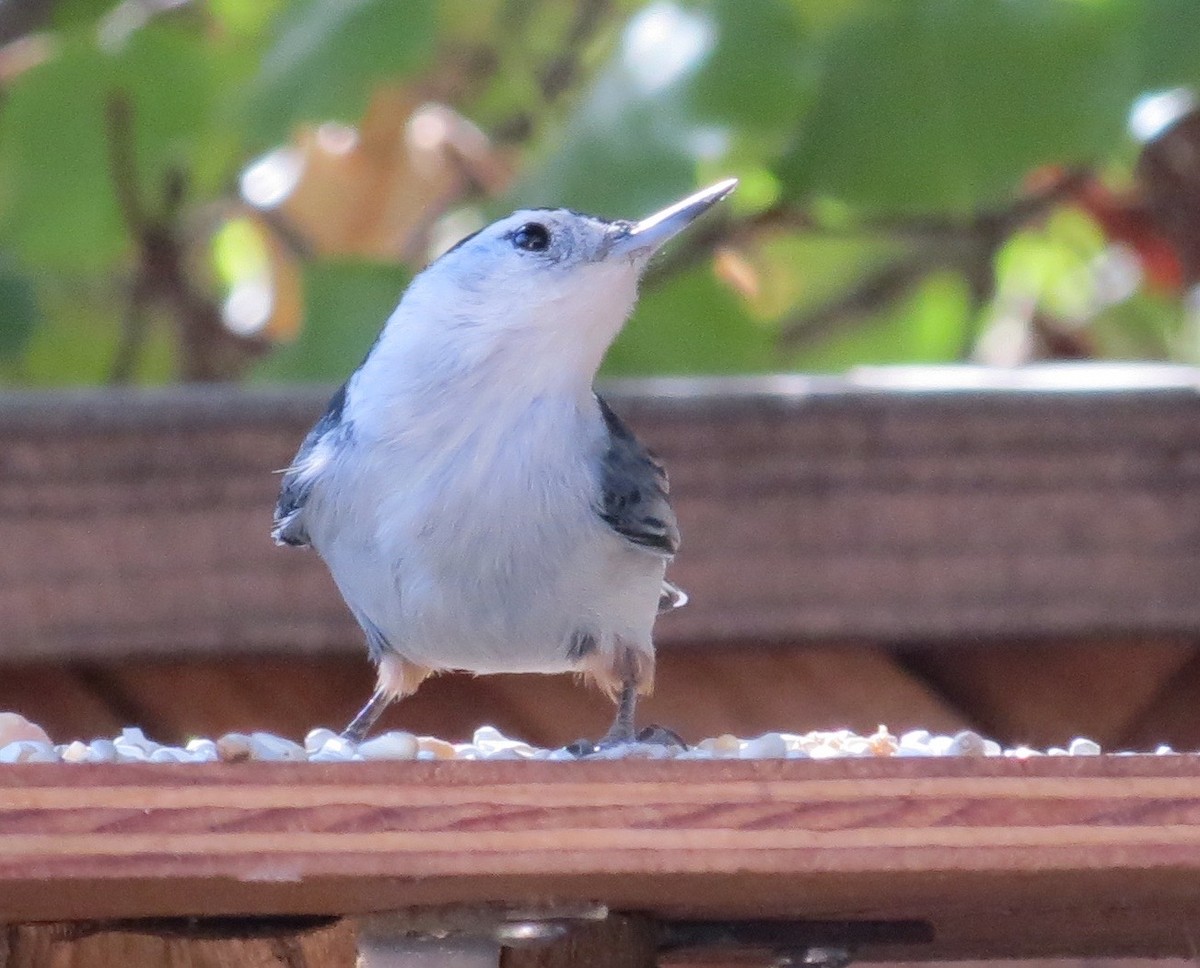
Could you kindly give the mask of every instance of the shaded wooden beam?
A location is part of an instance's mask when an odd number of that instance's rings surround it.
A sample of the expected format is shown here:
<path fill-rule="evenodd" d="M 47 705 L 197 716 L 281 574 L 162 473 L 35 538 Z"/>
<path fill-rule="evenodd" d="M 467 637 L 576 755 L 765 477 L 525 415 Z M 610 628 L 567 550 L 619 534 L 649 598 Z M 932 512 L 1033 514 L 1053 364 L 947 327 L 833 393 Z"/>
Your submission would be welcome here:
<path fill-rule="evenodd" d="M 1181 751 L 1200 750 L 1200 653 L 1172 677 L 1146 707 L 1138 719 L 1128 727 L 1126 741 L 1131 748 L 1148 749 L 1164 742 Z"/>
<path fill-rule="evenodd" d="M 975 650 L 915 649 L 904 654 L 902 664 L 906 671 L 949 704 L 969 712 L 981 731 L 1010 744 L 1065 747 L 1075 737 L 1084 736 L 1100 743 L 1106 749 L 1152 750 L 1162 743 L 1180 743 L 1197 736 L 1184 719 L 1161 715 L 1165 695 L 1184 668 L 1195 661 L 1199 640 L 1187 638 L 1154 639 L 1143 636 L 1101 641 L 1046 641 Z M 1200 700 L 1200 691 L 1192 691 L 1188 700 L 1194 708 Z M 1153 722 L 1157 736 L 1138 725 Z M 1197 748 L 1194 743 L 1179 748 Z"/>
<path fill-rule="evenodd" d="M 1196 634 L 1200 629 L 1200 397 L 1198 372 L 1184 367 L 1076 367 L 1009 371 L 923 370 L 914 387 L 905 370 L 880 371 L 845 380 L 792 378 L 722 381 L 662 381 L 613 387 L 612 403 L 667 460 L 685 539 L 672 575 L 693 594 L 693 604 L 659 624 L 663 644 L 771 641 L 973 642 L 996 639 L 1145 634 Z M 5 620 L 4 657 L 361 648 L 361 639 L 316 554 L 273 548 L 267 536 L 278 477 L 328 393 L 322 390 L 182 388 L 172 390 L 0 395 L 0 525 L 7 545 L 0 559 L 0 613 Z"/>
<path fill-rule="evenodd" d="M 108 766 L 29 765 L 0 772 L 0 908 L 14 921 L 197 915 L 353 914 L 442 905 L 489 903 L 530 906 L 595 902 L 668 920 L 750 918 L 897 923 L 929 925 L 920 943 L 864 945 L 863 958 L 1134 955 L 1187 956 L 1200 904 L 1200 767 L 1192 757 L 1076 757 L 1024 761 L 991 759 L 676 762 L 307 764 Z"/>
<path fill-rule="evenodd" d="M 0 676 L 0 710 L 17 712 L 48 730 L 53 737 L 91 738 L 97 736 L 108 736 L 139 720 L 124 715 L 109 702 L 109 697 L 98 691 L 83 670 L 58 662 L 43 662 L 35 664 L 7 665 Z"/>

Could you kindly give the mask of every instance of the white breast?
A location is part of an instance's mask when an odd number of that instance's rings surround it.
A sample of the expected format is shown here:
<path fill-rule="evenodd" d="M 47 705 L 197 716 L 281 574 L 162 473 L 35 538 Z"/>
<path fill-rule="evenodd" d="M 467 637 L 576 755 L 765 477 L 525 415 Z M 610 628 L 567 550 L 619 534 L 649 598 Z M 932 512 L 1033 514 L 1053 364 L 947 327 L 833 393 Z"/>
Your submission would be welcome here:
<path fill-rule="evenodd" d="M 396 652 L 421 665 L 484 672 L 519 671 L 556 672 L 571 668 L 567 649 L 573 633 L 582 628 L 607 650 L 617 641 L 649 650 L 664 563 L 659 557 L 636 548 L 610 530 L 594 512 L 604 428 L 593 398 L 565 394 L 538 398 L 506 413 L 500 400 L 470 399 L 457 413 L 415 414 L 391 422 L 395 432 L 358 436 L 353 456 L 336 462 L 336 488 L 326 488 L 320 520 L 312 529 L 313 540 L 349 603 L 377 625 Z"/>

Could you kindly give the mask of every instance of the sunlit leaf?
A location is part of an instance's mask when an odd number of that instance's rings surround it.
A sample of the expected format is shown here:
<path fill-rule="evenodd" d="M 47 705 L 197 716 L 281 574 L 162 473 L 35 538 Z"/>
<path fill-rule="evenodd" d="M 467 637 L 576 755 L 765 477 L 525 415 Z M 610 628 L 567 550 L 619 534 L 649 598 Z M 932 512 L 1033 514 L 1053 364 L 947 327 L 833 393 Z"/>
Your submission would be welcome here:
<path fill-rule="evenodd" d="M 260 228 L 250 217 L 245 216 L 228 220 L 214 235 L 212 241 L 213 266 L 223 287 L 230 288 L 248 277 L 263 275 L 269 273 L 269 252 Z"/>
<path fill-rule="evenodd" d="M 284 0 L 255 0 L 251 3 L 244 0 L 207 0 L 207 5 L 211 13 L 224 28 L 236 34 L 245 35 L 257 34 L 270 24 L 272 18 L 276 16 L 284 5 Z"/>
<path fill-rule="evenodd" d="M 1028 228 L 1011 237 L 996 256 L 997 290 L 1003 297 L 1034 301 L 1056 318 L 1075 319 L 1089 315 L 1098 308 L 1097 280 L 1091 268 L 1104 249 L 1106 242 L 1096 223 L 1081 211 L 1073 208 L 1063 208 L 1054 213 L 1041 225 Z"/>

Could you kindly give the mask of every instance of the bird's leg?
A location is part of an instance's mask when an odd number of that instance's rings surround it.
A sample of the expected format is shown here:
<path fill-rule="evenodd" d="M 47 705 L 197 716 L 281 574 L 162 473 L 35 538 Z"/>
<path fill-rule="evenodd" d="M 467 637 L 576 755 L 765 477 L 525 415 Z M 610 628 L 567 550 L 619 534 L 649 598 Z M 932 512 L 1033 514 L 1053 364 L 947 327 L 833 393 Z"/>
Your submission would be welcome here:
<path fill-rule="evenodd" d="M 603 738 L 599 741 L 598 746 L 607 747 L 633 742 L 635 738 L 635 718 L 639 687 L 634 679 L 624 681 L 617 699 L 617 709 L 613 723 Z"/>
<path fill-rule="evenodd" d="M 619 646 L 604 664 L 599 666 L 593 674 L 599 683 L 616 701 L 617 707 L 613 723 L 598 745 L 602 748 L 633 742 L 635 738 L 635 718 L 638 695 L 651 692 L 654 672 L 653 656 L 628 647 Z"/>
<path fill-rule="evenodd" d="M 607 655 L 592 652 L 581 662 L 578 668 L 616 701 L 617 710 L 611 727 L 598 743 L 582 739 L 565 747 L 577 756 L 586 756 L 598 750 L 635 742 L 687 746 L 674 732 L 659 726 L 652 726 L 638 732 L 635 726 L 636 708 L 639 695 L 648 694 L 652 688 L 654 673 L 654 659 L 652 653 L 625 647 Z"/>
<path fill-rule="evenodd" d="M 595 746 L 600 749 L 634 742 L 666 746 L 674 746 L 686 749 L 688 745 L 676 732 L 660 725 L 653 724 L 640 730 L 635 729 L 635 715 L 637 699 L 641 691 L 636 680 L 624 683 L 617 699 L 617 711 L 612 725 L 607 733 Z"/>
<path fill-rule="evenodd" d="M 432 669 L 417 665 L 392 652 L 387 652 L 379 659 L 376 689 L 372 696 L 341 734 L 343 739 L 357 744 L 363 741 L 382 713 L 392 701 L 412 694 L 424 679 L 431 675 Z"/>
<path fill-rule="evenodd" d="M 341 733 L 343 739 L 355 744 L 361 743 L 386 708 L 392 702 L 393 696 L 381 689 L 376 689 L 371 697 Z"/>
<path fill-rule="evenodd" d="M 606 734 L 597 742 L 586 739 L 580 739 L 568 745 L 566 749 L 576 756 L 588 756 L 601 750 L 635 742 L 637 738 L 635 732 L 635 716 L 639 687 L 636 680 L 628 679 L 621 684 L 619 692 L 616 697 L 617 709 L 613 722 Z"/>

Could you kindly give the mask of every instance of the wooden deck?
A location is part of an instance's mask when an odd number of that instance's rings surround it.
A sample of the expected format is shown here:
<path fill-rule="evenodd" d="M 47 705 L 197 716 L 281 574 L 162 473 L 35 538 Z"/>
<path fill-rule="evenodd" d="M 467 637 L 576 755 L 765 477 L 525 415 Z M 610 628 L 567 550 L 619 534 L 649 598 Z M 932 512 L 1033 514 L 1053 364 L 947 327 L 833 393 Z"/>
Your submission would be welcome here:
<path fill-rule="evenodd" d="M 843 939 L 861 935 L 860 957 L 900 959 L 1109 955 L 1188 956 L 1200 911 L 1200 759 L 1180 757 L 1078 757 L 1017 760 L 951 759 L 575 763 L 224 764 L 169 766 L 28 766 L 0 771 L 0 908 L 13 920 L 123 919 L 173 916 L 352 914 L 491 902 L 519 905 L 599 901 L 616 911 L 645 912 L 665 921 L 776 919 L 834 924 Z"/>

